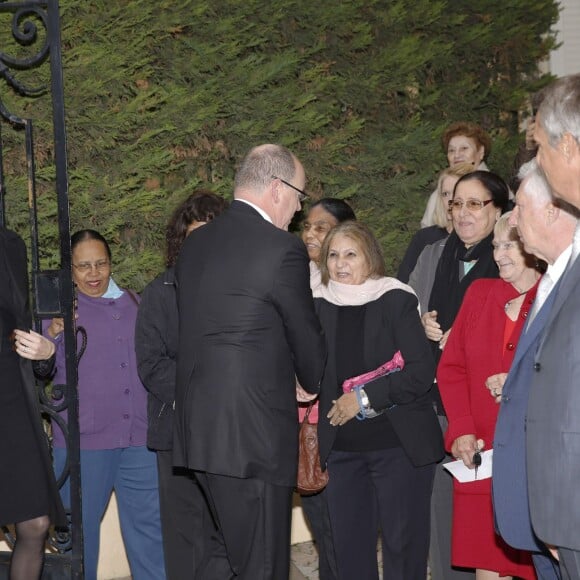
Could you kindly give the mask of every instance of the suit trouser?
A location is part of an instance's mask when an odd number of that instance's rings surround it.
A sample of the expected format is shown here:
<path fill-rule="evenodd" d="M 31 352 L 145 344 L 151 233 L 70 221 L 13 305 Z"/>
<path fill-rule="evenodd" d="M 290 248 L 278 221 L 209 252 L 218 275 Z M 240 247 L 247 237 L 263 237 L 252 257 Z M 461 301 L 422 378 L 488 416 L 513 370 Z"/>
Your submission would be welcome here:
<path fill-rule="evenodd" d="M 133 580 L 163 580 L 165 576 L 159 509 L 158 479 L 155 453 L 143 446 L 108 450 L 81 450 L 82 515 L 84 543 L 85 580 L 96 580 L 100 540 L 100 525 L 113 490 L 116 495 L 121 529 Z M 65 449 L 53 448 L 55 472 L 60 475 L 66 459 Z M 64 506 L 70 506 L 68 480 L 61 489 Z"/>
<path fill-rule="evenodd" d="M 173 468 L 172 450 L 157 451 L 157 460 L 159 479 L 159 489 L 160 511 L 167 580 L 189 580 L 193 578 L 203 556 L 204 515 L 210 517 L 203 494 L 196 479 L 191 471 L 181 468 Z"/>
<path fill-rule="evenodd" d="M 339 580 L 378 580 L 377 543 L 380 528 L 382 539 L 383 573 L 385 580 L 425 580 L 427 569 L 427 558 L 429 542 L 429 508 L 435 464 L 418 467 L 413 466 L 402 448 L 396 448 L 362 452 L 332 451 L 328 459 L 329 481 L 327 488 L 329 510 L 335 546 Z"/>
<path fill-rule="evenodd" d="M 204 560 L 199 569 L 196 580 L 226 580 L 234 578 L 245 580 L 285 580 L 289 577 L 290 561 L 290 541 L 292 498 L 293 487 L 274 485 L 258 479 L 245 479 L 199 472 L 195 472 L 206 499 L 213 518 L 207 518 Z"/>
<path fill-rule="evenodd" d="M 436 466 L 435 476 L 431 501 L 431 533 L 429 555 L 429 563 L 432 580 L 474 580 L 476 571 L 451 566 L 451 541 L 453 506 L 453 479 L 450 473 L 444 469 L 443 464 L 454 460 L 450 455 L 446 455 L 444 459 Z M 439 415 L 439 420 L 442 431 L 446 431 L 448 423 L 446 417 Z"/>
<path fill-rule="evenodd" d="M 312 531 L 313 536 L 316 543 L 319 556 L 319 574 L 320 580 L 336 580 L 337 578 L 335 551 L 328 509 L 327 494 L 327 490 L 325 489 L 316 494 L 301 496 L 301 505 Z"/>
<path fill-rule="evenodd" d="M 558 548 L 558 552 L 560 560 L 560 568 L 563 580 L 580 580 L 580 551 L 563 548 Z"/>
<path fill-rule="evenodd" d="M 562 578 L 558 563 L 548 552 L 544 553 L 532 552 L 532 559 L 538 580 L 561 580 Z"/>

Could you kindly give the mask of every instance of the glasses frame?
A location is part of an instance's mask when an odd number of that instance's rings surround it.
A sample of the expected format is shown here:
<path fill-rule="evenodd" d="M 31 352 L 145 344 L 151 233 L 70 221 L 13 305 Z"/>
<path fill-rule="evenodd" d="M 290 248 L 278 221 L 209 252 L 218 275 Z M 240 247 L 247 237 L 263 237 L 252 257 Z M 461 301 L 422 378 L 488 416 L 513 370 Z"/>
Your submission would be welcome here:
<path fill-rule="evenodd" d="M 92 272 L 93 268 L 97 270 L 97 272 L 101 272 L 109 268 L 111 264 L 110 260 L 103 261 L 99 260 L 98 262 L 83 262 L 80 264 L 73 264 L 71 265 L 80 272 Z"/>
<path fill-rule="evenodd" d="M 493 202 L 493 199 L 483 200 L 485 201 L 470 199 L 466 201 L 453 199 L 448 201 L 448 207 L 450 211 L 456 210 L 459 211 L 465 206 L 468 211 L 481 211 L 484 207 Z M 476 206 L 469 208 L 469 204 Z"/>
<path fill-rule="evenodd" d="M 287 181 L 274 175 L 271 176 L 272 179 L 276 179 L 280 181 L 284 184 L 297 192 L 299 201 L 302 203 L 310 198 L 309 194 L 307 193 L 303 190 L 298 188 Z"/>

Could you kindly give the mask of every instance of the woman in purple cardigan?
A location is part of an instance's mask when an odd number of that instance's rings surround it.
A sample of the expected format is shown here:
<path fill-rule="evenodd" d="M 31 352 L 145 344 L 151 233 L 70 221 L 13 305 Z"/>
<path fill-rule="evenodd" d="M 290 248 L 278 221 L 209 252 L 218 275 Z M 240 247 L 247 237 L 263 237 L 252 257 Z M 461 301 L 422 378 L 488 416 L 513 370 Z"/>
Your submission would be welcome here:
<path fill-rule="evenodd" d="M 147 420 L 147 393 L 138 376 L 134 342 L 134 333 L 138 304 L 137 297 L 130 291 L 120 289 L 111 277 L 111 252 L 107 241 L 95 230 L 81 230 L 71 237 L 73 277 L 78 293 L 77 326 L 82 326 L 87 332 L 87 347 L 78 364 L 78 376 L 83 530 L 84 536 L 85 580 L 97 580 L 100 523 L 113 490 L 116 494 L 122 533 L 132 575 L 135 580 L 163 580 L 165 576 L 160 523 L 157 470 L 155 453 L 146 448 Z M 56 345 L 56 382 L 64 383 L 64 348 L 62 319 L 53 319 L 44 332 Z M 59 429 L 54 430 L 54 461 L 57 474 L 64 468 L 66 457 L 64 437 Z M 68 503 L 68 488 L 64 487 L 63 500 Z"/>

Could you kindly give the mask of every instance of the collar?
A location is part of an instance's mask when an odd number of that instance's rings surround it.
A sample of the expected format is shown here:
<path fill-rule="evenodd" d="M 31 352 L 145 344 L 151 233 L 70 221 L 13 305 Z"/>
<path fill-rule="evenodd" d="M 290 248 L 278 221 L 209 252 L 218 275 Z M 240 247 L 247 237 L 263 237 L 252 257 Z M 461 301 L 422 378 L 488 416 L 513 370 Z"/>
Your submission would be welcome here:
<path fill-rule="evenodd" d="M 273 223 L 271 218 L 270 217 L 264 210 L 253 203 L 247 200 L 239 198 L 236 198 L 236 201 L 242 202 L 250 206 L 255 210 L 267 221 L 271 223 Z"/>
<path fill-rule="evenodd" d="M 560 255 L 553 264 L 549 265 L 546 272 L 550 277 L 555 285 L 563 273 L 565 269 L 571 255 L 572 251 L 572 244 L 570 244 Z"/>

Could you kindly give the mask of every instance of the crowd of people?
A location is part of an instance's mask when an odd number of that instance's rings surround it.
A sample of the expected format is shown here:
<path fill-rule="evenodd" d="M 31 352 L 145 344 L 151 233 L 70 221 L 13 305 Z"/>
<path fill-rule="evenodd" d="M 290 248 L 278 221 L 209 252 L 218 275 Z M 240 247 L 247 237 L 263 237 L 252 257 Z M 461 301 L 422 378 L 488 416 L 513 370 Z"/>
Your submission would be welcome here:
<path fill-rule="evenodd" d="M 472 123 L 453 123 L 442 138 L 450 167 L 442 169 L 422 222 L 403 259 L 396 279 L 387 275 L 379 242 L 346 201 L 325 197 L 308 205 L 300 238 L 286 231 L 307 198 L 305 169 L 295 155 L 282 145 L 266 144 L 251 148 L 236 172 L 232 204 L 208 190 L 194 191 L 174 212 L 166 230 L 166 270 L 139 295 L 113 281 L 110 243 L 98 232 L 87 228 L 72 234 L 72 275 L 77 289 L 76 324 L 87 337 L 78 370 L 85 579 L 97 580 L 100 523 L 113 489 L 116 494 L 124 542 L 134 580 L 288 579 L 292 495 L 296 483 L 299 421 L 307 405 L 318 428 L 319 461 L 330 477 L 324 490 L 301 498 L 318 548 L 321 580 L 378 580 L 377 539 L 381 538 L 383 579 L 424 580 L 429 568 L 432 580 L 499 579 L 580 580 L 580 502 L 576 492 L 580 472 L 580 396 L 575 381 L 580 362 L 578 335 L 580 267 L 580 75 L 571 75 L 545 88 L 517 162 L 517 175 L 503 179 L 484 164 L 493 142 L 482 128 Z M 1 369 L 11 389 L 0 389 L 0 445 L 12 479 L 0 479 L 0 524 L 17 524 L 10 580 L 39 579 L 48 525 L 66 526 L 67 485 L 57 492 L 55 478 L 65 470 L 67 455 L 64 435 L 55 424 L 52 467 L 34 395 L 34 373 L 66 383 L 62 319 L 45 320 L 43 336 L 29 330 L 25 249 L 17 235 L 1 230 L 3 272 L 0 287 Z"/>

